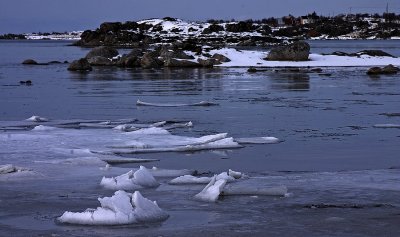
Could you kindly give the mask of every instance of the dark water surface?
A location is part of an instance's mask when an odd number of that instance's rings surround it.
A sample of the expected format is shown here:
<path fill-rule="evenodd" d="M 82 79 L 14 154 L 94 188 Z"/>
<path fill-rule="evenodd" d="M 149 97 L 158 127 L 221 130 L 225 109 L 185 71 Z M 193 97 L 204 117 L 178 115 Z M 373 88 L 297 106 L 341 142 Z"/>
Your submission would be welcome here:
<path fill-rule="evenodd" d="M 78 167 L 68 173 L 64 168 L 38 164 L 32 161 L 61 158 L 50 154 L 24 152 L 0 145 L 0 164 L 12 163 L 39 171 L 52 179 L 0 182 L 0 235 L 25 235 L 29 229 L 33 234 L 90 235 L 185 235 L 195 230 L 198 235 L 218 235 L 229 232 L 228 236 L 253 234 L 291 236 L 394 236 L 399 233 L 400 209 L 399 169 L 389 169 L 399 167 L 400 128 L 373 128 L 374 124 L 400 124 L 400 117 L 383 115 L 383 113 L 400 113 L 400 81 L 398 75 L 366 76 L 366 68 L 323 68 L 323 73 L 302 73 L 266 71 L 249 74 L 245 68 L 183 69 L 158 69 L 154 70 L 105 68 L 97 67 L 92 72 L 84 74 L 66 71 L 68 64 L 25 66 L 20 64 L 24 59 L 32 58 L 40 62 L 72 60 L 84 56 L 88 50 L 66 46 L 69 42 L 31 42 L 0 41 L 0 122 L 21 121 L 33 115 L 38 115 L 57 120 L 80 119 L 110 119 L 135 118 L 144 123 L 168 120 L 193 122 L 194 128 L 173 130 L 176 135 L 197 136 L 226 132 L 233 137 L 274 136 L 285 141 L 279 144 L 259 145 L 248 145 L 242 149 L 179 153 L 140 154 L 133 157 L 161 159 L 154 166 L 171 169 L 196 169 L 202 172 L 216 173 L 232 168 L 288 187 L 294 197 L 282 198 L 260 197 L 256 198 L 242 197 L 227 198 L 215 204 L 203 204 L 190 199 L 197 192 L 192 190 L 173 190 L 143 191 L 151 200 L 156 200 L 171 216 L 167 222 L 158 225 L 96 228 L 56 225 L 53 219 L 67 210 L 81 210 L 98 205 L 96 197 L 112 194 L 96 185 L 104 174 L 95 169 Z M 377 48 L 399 56 L 400 46 L 392 41 L 312 41 L 313 52 L 337 51 L 353 52 L 368 48 Z M 136 106 L 137 99 L 157 103 L 195 103 L 203 100 L 217 102 L 220 106 L 163 108 Z M 333 203 L 340 207 L 311 209 L 306 206 L 318 203 Z M 20 80 L 32 80 L 33 86 L 19 85 Z M 363 208 L 348 208 L 345 204 L 360 204 Z M 57 172 L 64 174 L 65 178 L 57 177 Z M 12 132 L 0 132 L 5 136 Z M 67 192 L 70 198 L 64 198 Z"/>

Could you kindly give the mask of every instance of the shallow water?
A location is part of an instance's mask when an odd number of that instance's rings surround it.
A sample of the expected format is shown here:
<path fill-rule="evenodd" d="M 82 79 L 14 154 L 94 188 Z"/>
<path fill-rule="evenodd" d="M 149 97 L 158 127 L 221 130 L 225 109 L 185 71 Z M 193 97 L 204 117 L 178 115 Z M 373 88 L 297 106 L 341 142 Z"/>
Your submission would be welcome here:
<path fill-rule="evenodd" d="M 226 232 L 230 235 L 263 234 L 290 236 L 296 235 L 313 236 L 360 236 L 395 235 L 399 230 L 398 225 L 400 214 L 398 182 L 400 178 L 399 167 L 399 154 L 400 128 L 373 128 L 374 124 L 400 124 L 400 117 L 383 115 L 383 113 L 400 113 L 400 82 L 397 75 L 370 77 L 365 74 L 366 68 L 324 68 L 322 74 L 266 71 L 250 74 L 243 68 L 234 68 L 157 70 L 96 68 L 88 74 L 68 72 L 66 64 L 39 66 L 25 66 L 20 64 L 25 58 L 34 58 L 41 62 L 70 60 L 84 56 L 86 49 L 65 46 L 68 42 L 0 42 L 0 127 L 21 125 L 21 121 L 33 115 L 39 115 L 55 121 L 77 119 L 111 120 L 137 118 L 139 123 L 151 123 L 161 121 L 193 121 L 194 127 L 172 129 L 171 134 L 194 137 L 225 132 L 234 137 L 274 136 L 285 141 L 277 144 L 247 144 L 244 148 L 191 152 L 178 152 L 126 155 L 130 157 L 160 159 L 143 165 L 172 169 L 195 169 L 200 172 L 219 173 L 229 168 L 247 173 L 262 182 L 286 185 L 293 195 L 286 198 L 240 196 L 224 198 L 215 204 L 196 202 L 192 197 L 204 187 L 172 187 L 166 184 L 169 179 L 161 178 L 162 186 L 158 189 L 143 190 L 143 194 L 157 203 L 171 215 L 165 223 L 116 227 L 89 227 L 61 225 L 53 221 L 66 210 L 78 211 L 98 206 L 97 197 L 111 195 L 111 191 L 101 189 L 99 185 L 102 176 L 118 175 L 132 168 L 137 168 L 139 164 L 124 164 L 107 171 L 98 169 L 104 164 L 79 165 L 45 164 L 36 161 L 78 158 L 88 155 L 68 152 L 72 149 L 104 148 L 108 142 L 115 142 L 112 129 L 66 129 L 68 136 L 58 131 L 0 131 L 0 164 L 8 163 L 33 169 L 36 174 L 5 181 L 0 179 L 0 235 L 25 236 L 28 230 L 32 235 L 53 234 L 81 236 L 122 235 L 134 233 L 140 235 L 188 235 L 219 235 Z M 220 105 L 208 107 L 142 107 L 135 104 L 138 99 L 153 103 L 193 103 L 212 100 Z M 380 48 L 395 55 L 400 49 L 386 42 L 350 41 L 341 51 L 362 47 L 368 42 L 365 48 Z M 315 41 L 315 50 L 326 49 L 331 43 Z M 32 80 L 33 86 L 19 85 L 20 80 Z"/>

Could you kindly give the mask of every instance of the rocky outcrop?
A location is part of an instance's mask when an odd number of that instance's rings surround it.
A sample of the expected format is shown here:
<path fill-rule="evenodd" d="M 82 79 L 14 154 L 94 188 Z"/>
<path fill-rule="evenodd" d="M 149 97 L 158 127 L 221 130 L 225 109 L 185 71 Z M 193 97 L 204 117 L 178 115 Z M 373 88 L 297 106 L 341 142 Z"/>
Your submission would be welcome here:
<path fill-rule="evenodd" d="M 82 58 L 74 61 L 69 65 L 68 70 L 73 71 L 82 71 L 80 72 L 86 71 L 90 71 L 93 69 L 86 58 Z"/>
<path fill-rule="evenodd" d="M 310 45 L 307 43 L 303 41 L 298 41 L 286 46 L 281 46 L 273 48 L 269 53 L 266 59 L 266 60 L 273 61 L 307 61 L 310 53 Z"/>
<path fill-rule="evenodd" d="M 146 52 L 141 59 L 140 63 L 141 67 L 146 69 L 151 68 L 157 68 L 162 67 L 164 63 L 159 59 L 158 58 L 159 54 L 157 52 L 153 51 L 151 52 Z"/>
<path fill-rule="evenodd" d="M 382 73 L 385 74 L 395 74 L 399 72 L 400 70 L 400 68 L 396 67 L 391 64 L 388 65 L 384 67 L 383 66 Z"/>
<path fill-rule="evenodd" d="M 88 59 L 96 57 L 101 57 L 110 59 L 114 57 L 119 55 L 119 52 L 115 48 L 106 46 L 102 46 L 92 49 L 86 56 L 87 60 Z"/>
<path fill-rule="evenodd" d="M 400 70 L 400 68 L 394 66 L 390 64 L 382 68 L 380 67 L 371 67 L 367 72 L 368 75 L 372 75 L 389 74 L 397 74 Z"/>
<path fill-rule="evenodd" d="M 180 60 L 172 58 L 170 58 L 166 60 L 165 59 L 164 66 L 167 67 L 201 67 L 203 66 L 199 63 L 191 61 L 185 60 Z"/>
<path fill-rule="evenodd" d="M 222 63 L 217 60 L 212 58 L 204 59 L 200 58 L 196 61 L 198 61 L 198 63 L 204 67 L 213 67 L 214 65 L 218 65 Z"/>
<path fill-rule="evenodd" d="M 227 57 L 221 54 L 215 53 L 217 54 L 212 55 L 211 59 L 212 58 L 215 59 L 219 62 L 222 63 L 226 62 L 230 62 L 231 60 Z"/>
<path fill-rule="evenodd" d="M 90 65 L 93 66 L 109 66 L 113 65 L 113 62 L 109 59 L 105 57 L 101 56 L 95 56 L 87 59 Z"/>
<path fill-rule="evenodd" d="M 35 60 L 31 59 L 27 59 L 23 61 L 22 64 L 29 65 L 38 65 L 38 64 Z"/>
<path fill-rule="evenodd" d="M 395 58 L 395 56 L 381 50 L 364 50 L 354 53 L 348 53 L 340 51 L 336 51 L 332 53 L 328 54 L 323 54 L 326 55 L 333 55 L 340 56 L 359 57 L 365 55 L 375 57 L 391 57 Z"/>

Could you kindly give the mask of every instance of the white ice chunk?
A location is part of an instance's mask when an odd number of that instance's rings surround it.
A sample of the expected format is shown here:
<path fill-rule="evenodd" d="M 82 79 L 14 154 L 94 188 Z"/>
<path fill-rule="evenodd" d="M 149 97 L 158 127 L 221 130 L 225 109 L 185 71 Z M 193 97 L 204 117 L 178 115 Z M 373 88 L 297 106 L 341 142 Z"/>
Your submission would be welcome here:
<path fill-rule="evenodd" d="M 132 196 L 132 203 L 133 203 L 135 207 L 134 214 L 135 217 L 138 222 L 157 222 L 166 220 L 166 219 L 170 216 L 162 210 L 158 205 L 156 201 L 152 201 L 143 197 L 140 192 L 136 191 Z"/>
<path fill-rule="evenodd" d="M 39 126 L 35 126 L 32 130 L 33 131 L 52 131 L 57 129 L 59 128 L 49 126 L 41 125 L 37 125 Z"/>
<path fill-rule="evenodd" d="M 136 128 L 135 126 L 128 124 L 120 124 L 122 125 L 118 125 L 113 128 L 113 129 L 122 131 L 127 132 L 138 130 L 140 128 Z"/>
<path fill-rule="evenodd" d="M 49 121 L 49 119 L 42 117 L 34 115 L 29 118 L 25 120 L 27 121 L 36 122 L 45 122 Z"/>
<path fill-rule="evenodd" d="M 144 187 L 155 187 L 159 186 L 159 184 L 155 179 L 151 173 L 143 166 L 140 166 L 139 170 L 137 170 L 134 174 L 134 179 L 135 183 L 140 185 Z"/>
<path fill-rule="evenodd" d="M 217 180 L 216 177 L 218 176 L 214 176 L 206 187 L 199 193 L 195 195 L 195 199 L 202 201 L 209 202 L 216 202 L 219 196 L 227 181 L 224 179 Z"/>
<path fill-rule="evenodd" d="M 144 102 L 139 100 L 138 99 L 136 104 L 140 106 L 145 106 L 164 107 L 175 107 L 194 106 L 211 106 L 218 105 L 217 103 L 213 102 L 206 101 L 202 101 L 195 103 L 156 103 Z"/>
<path fill-rule="evenodd" d="M 213 178 L 207 177 L 197 177 L 190 175 L 183 175 L 169 181 L 169 184 L 208 184 L 211 180 Z"/>
<path fill-rule="evenodd" d="M 227 172 L 223 172 L 221 173 L 216 176 L 216 180 L 220 180 L 222 179 L 228 181 L 226 182 L 231 182 L 235 180 L 235 178 L 229 175 L 228 174 Z"/>
<path fill-rule="evenodd" d="M 148 128 L 142 128 L 138 130 L 126 133 L 126 134 L 131 135 L 166 135 L 170 134 L 167 130 L 162 128 L 156 127 L 150 127 Z"/>
<path fill-rule="evenodd" d="M 140 166 L 139 170 L 133 172 L 133 170 L 119 176 L 110 178 L 103 177 L 100 183 L 100 185 L 107 189 L 116 190 L 122 189 L 123 190 L 135 190 L 143 188 L 159 187 L 159 183 L 155 179 L 153 175 L 143 166 Z"/>
<path fill-rule="evenodd" d="M 230 169 L 228 171 L 228 175 L 236 179 L 239 179 L 243 177 L 243 174 L 240 172 L 234 171 Z"/>
<path fill-rule="evenodd" d="M 56 219 L 63 223 L 87 225 L 120 225 L 137 223 L 163 221 L 169 217 L 156 203 L 145 198 L 137 191 L 132 195 L 123 191 L 116 191 L 112 197 L 106 197 L 98 199 L 101 205 L 102 206 L 95 209 L 89 209 L 83 212 L 71 212 L 67 211 L 60 217 Z"/>
<path fill-rule="evenodd" d="M 240 144 L 270 144 L 279 143 L 280 141 L 281 140 L 275 137 L 250 137 L 248 138 L 235 138 L 235 142 L 236 141 Z"/>
<path fill-rule="evenodd" d="M 379 128 L 400 128 L 400 124 L 376 124 L 372 127 Z"/>

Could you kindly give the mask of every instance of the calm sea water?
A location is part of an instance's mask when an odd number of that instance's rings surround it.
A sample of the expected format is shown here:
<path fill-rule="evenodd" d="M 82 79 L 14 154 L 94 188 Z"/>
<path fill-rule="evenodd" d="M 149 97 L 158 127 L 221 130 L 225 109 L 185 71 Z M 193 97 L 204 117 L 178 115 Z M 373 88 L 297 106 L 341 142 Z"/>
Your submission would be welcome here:
<path fill-rule="evenodd" d="M 195 136 L 226 132 L 235 137 L 276 136 L 285 142 L 271 145 L 249 145 L 241 149 L 213 152 L 144 154 L 139 157 L 161 159 L 152 165 L 172 169 L 196 169 L 202 172 L 218 173 L 229 168 L 262 177 L 270 182 L 287 185 L 294 197 L 285 199 L 236 197 L 225 199 L 217 204 L 204 205 L 189 199 L 197 192 L 189 190 L 143 191 L 168 211 L 172 217 L 162 225 L 102 228 L 55 225 L 54 218 L 66 210 L 83 210 L 97 205 L 96 196 L 111 195 L 96 185 L 103 174 L 98 172 L 98 168 L 70 167 L 68 172 L 61 168 L 37 163 L 33 160 L 52 160 L 60 157 L 41 151 L 36 153 L 0 145 L 0 164 L 12 163 L 16 165 L 32 168 L 53 179 L 34 181 L 0 182 L 0 235 L 14 234 L 24 236 L 28 230 L 36 235 L 56 233 L 79 235 L 123 235 L 133 232 L 144 235 L 184 235 L 198 229 L 198 235 L 217 234 L 231 230 L 232 235 L 245 235 L 251 233 L 290 236 L 296 235 L 317 236 L 375 236 L 382 233 L 390 236 L 399 231 L 396 223 L 400 222 L 399 191 L 396 185 L 400 179 L 398 170 L 389 168 L 400 167 L 399 155 L 400 129 L 375 129 L 374 124 L 400 124 L 400 117 L 387 117 L 383 113 L 400 113 L 400 81 L 397 75 L 370 77 L 365 74 L 367 68 L 324 68 L 322 74 L 267 71 L 249 74 L 246 68 L 182 69 L 158 69 L 154 70 L 95 68 L 92 72 L 84 74 L 67 71 L 67 64 L 32 66 L 20 65 L 24 59 L 32 58 L 40 62 L 73 60 L 84 56 L 89 50 L 67 46 L 70 42 L 36 41 L 0 41 L 0 122 L 7 123 L 23 120 L 35 114 L 57 120 L 80 119 L 110 119 L 135 118 L 144 123 L 167 120 L 192 121 L 195 127 L 189 129 L 180 129 L 173 132 L 180 135 Z M 311 41 L 312 51 L 317 53 L 337 51 L 354 52 L 364 49 L 380 49 L 400 57 L 400 44 L 396 41 Z M 220 106 L 170 108 L 136 107 L 137 99 L 148 102 L 194 103 L 204 100 L 217 102 Z M 364 208 L 332 208 L 312 210 L 303 207 L 314 203 L 359 204 Z M 20 80 L 32 80 L 33 86 L 19 85 Z M 56 172 L 63 174 L 64 178 L 57 177 Z"/>

